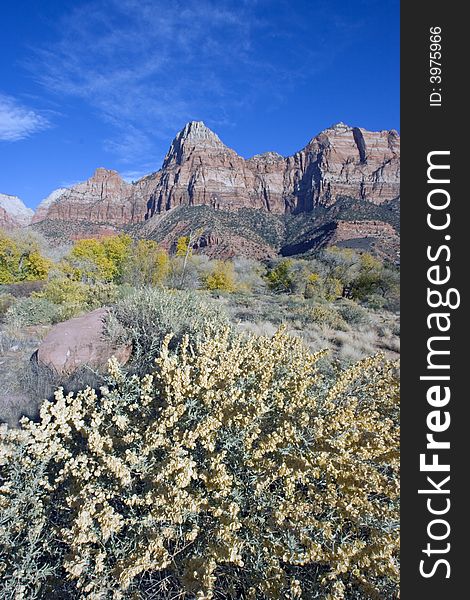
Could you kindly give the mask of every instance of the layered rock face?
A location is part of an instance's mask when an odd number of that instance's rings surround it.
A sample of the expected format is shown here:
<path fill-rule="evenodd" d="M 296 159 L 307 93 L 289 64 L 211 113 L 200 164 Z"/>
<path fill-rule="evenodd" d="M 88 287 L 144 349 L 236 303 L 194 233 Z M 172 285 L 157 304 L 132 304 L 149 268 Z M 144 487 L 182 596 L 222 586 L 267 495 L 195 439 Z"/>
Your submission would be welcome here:
<path fill-rule="evenodd" d="M 284 203 L 282 197 L 283 175 L 283 158 L 273 153 L 257 157 L 247 161 L 222 143 L 218 136 L 209 129 L 201 122 L 190 122 L 176 136 L 164 160 L 155 188 L 150 197 L 149 216 L 182 205 L 206 205 L 215 209 L 234 210 L 245 207 L 265 209 L 284 213 Z"/>
<path fill-rule="evenodd" d="M 180 205 L 207 205 L 217 209 L 232 210 L 244 207 L 264 209 L 277 214 L 309 211 L 319 205 L 330 206 L 340 195 L 369 201 L 379 204 L 399 196 L 399 158 L 400 140 L 397 131 L 370 132 L 340 123 L 326 130 L 311 140 L 303 150 L 288 158 L 270 152 L 245 160 L 223 144 L 218 137 L 201 122 L 191 122 L 177 135 L 165 159 L 150 200 L 150 216 Z"/>
<path fill-rule="evenodd" d="M 285 158 L 273 152 L 258 155 L 246 160 L 222 143 L 218 136 L 201 122 L 190 122 L 176 136 L 164 160 L 161 170 L 132 184 L 124 182 L 117 172 L 99 168 L 89 180 L 57 194 L 52 200 L 48 199 L 41 204 L 33 220 L 36 223 L 44 220 L 73 221 L 112 225 L 117 227 L 139 222 L 176 207 L 202 205 L 221 210 L 232 211 L 242 208 L 260 209 L 276 214 L 308 212 L 319 206 L 331 206 L 341 195 L 381 204 L 399 196 L 399 162 L 400 138 L 396 131 L 371 132 L 340 123 L 324 131 L 310 141 L 305 148 L 292 156 Z"/>
<path fill-rule="evenodd" d="M 400 196 L 400 136 L 395 130 L 376 132 L 370 132 L 360 128 L 352 128 L 341 122 L 312 139 L 303 150 L 286 159 L 285 182 L 284 190 L 287 198 L 291 192 L 291 208 L 299 212 L 312 210 L 316 205 L 331 206 L 341 195 L 380 204 Z"/>
<path fill-rule="evenodd" d="M 33 223 L 37 223 L 46 219 L 56 221 L 77 221 L 93 223 L 104 223 L 116 226 L 121 226 L 131 223 L 142 221 L 145 215 L 145 200 L 141 197 L 139 188 L 124 181 L 116 171 L 98 168 L 90 179 L 65 190 L 61 189 L 55 191 L 39 205 L 38 209 L 33 219 Z"/>
<path fill-rule="evenodd" d="M 47 218 L 49 211 L 51 207 L 64 193 L 70 191 L 66 188 L 58 188 L 52 192 L 44 199 L 39 203 L 33 216 L 31 222 L 34 223 L 41 221 Z"/>
<path fill-rule="evenodd" d="M 7 228 L 11 228 L 27 226 L 30 223 L 34 213 L 31 209 L 26 207 L 19 197 L 5 194 L 0 194 L 0 227 Z"/>

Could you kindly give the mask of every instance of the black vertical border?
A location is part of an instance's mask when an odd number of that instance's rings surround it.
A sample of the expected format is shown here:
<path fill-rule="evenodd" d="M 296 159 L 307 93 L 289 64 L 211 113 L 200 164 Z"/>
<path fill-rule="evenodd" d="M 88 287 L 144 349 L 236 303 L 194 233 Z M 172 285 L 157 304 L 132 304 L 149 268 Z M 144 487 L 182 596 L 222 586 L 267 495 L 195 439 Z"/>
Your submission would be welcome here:
<path fill-rule="evenodd" d="M 470 505 L 470 423 L 469 416 L 470 394 L 467 388 L 465 374 L 470 372 L 470 315 L 466 314 L 470 271 L 470 184 L 465 185 L 470 175 L 470 103 L 466 98 L 469 85 L 470 25 L 463 13 L 466 6 L 458 2 L 429 0 L 425 2 L 401 2 L 401 226 L 401 314 L 402 318 L 401 407 L 402 436 L 401 447 L 402 477 L 401 532 L 401 600 L 459 600 L 470 596 L 468 581 L 470 566 L 467 542 L 470 538 L 470 528 L 466 510 Z M 426 255 L 427 245 L 440 245 L 444 232 L 432 232 L 426 225 L 428 184 L 426 175 L 428 151 L 450 150 L 450 169 L 451 219 L 449 245 L 451 249 L 451 286 L 460 289 L 461 306 L 451 311 L 450 348 L 451 399 L 448 408 L 451 414 L 451 426 L 440 438 L 450 440 L 451 448 L 446 451 L 451 467 L 450 492 L 451 508 L 446 517 L 451 527 L 450 537 L 442 542 L 432 542 L 436 548 L 451 543 L 450 553 L 433 556 L 447 558 L 451 567 L 450 579 L 445 578 L 446 568 L 438 568 L 435 575 L 427 579 L 419 574 L 419 563 L 425 556 L 422 551 L 428 541 L 427 526 L 432 517 L 426 509 L 426 497 L 418 494 L 418 489 L 425 487 L 427 476 L 419 471 L 419 455 L 426 450 L 426 416 L 431 409 L 425 400 L 428 383 L 418 380 L 426 371 L 426 342 L 430 334 L 425 321 L 430 310 L 426 302 L 428 261 Z M 430 27 L 442 27 L 442 84 L 433 86 L 429 81 Z M 429 97 L 432 87 L 442 88 L 442 107 L 429 107 Z"/>

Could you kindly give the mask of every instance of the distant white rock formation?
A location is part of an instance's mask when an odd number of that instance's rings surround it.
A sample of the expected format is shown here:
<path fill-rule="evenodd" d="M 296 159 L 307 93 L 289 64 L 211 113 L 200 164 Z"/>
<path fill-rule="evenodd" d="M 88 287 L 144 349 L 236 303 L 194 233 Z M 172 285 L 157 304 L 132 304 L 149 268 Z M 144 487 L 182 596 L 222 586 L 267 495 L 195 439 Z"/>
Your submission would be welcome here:
<path fill-rule="evenodd" d="M 11 226 L 26 226 L 30 224 L 34 211 L 26 206 L 21 199 L 15 196 L 4 194 L 0 194 L 0 224 Z"/>

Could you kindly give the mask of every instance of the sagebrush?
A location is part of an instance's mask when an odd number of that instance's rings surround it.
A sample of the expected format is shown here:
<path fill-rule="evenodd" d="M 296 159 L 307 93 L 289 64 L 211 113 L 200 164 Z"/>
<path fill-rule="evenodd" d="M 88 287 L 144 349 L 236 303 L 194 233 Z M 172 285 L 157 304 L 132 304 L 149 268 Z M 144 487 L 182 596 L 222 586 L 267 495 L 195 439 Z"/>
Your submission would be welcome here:
<path fill-rule="evenodd" d="M 111 361 L 109 383 L 98 392 L 88 388 L 74 395 L 58 390 L 54 402 L 44 402 L 39 423 L 24 421 L 22 431 L 2 436 L 7 453 L 2 469 L 2 598 L 193 598 L 258 599 L 295 598 L 341 600 L 398 598 L 398 386 L 395 366 L 378 356 L 364 360 L 331 379 L 319 377 L 316 365 L 322 353 L 311 354 L 299 340 L 279 331 L 274 337 L 246 336 L 227 328 L 205 339 L 184 337 L 172 351 L 170 335 L 163 340 L 153 371 L 142 377 L 125 375 L 115 361 Z"/>

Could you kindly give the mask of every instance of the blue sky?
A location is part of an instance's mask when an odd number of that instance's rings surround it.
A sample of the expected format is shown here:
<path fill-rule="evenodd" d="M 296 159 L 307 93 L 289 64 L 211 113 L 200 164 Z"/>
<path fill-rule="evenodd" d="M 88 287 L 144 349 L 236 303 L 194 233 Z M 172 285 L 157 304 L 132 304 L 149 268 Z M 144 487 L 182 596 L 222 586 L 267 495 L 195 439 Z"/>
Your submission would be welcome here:
<path fill-rule="evenodd" d="M 99 165 L 117 170 L 130 181 L 158 169 L 175 133 L 189 120 L 203 120 L 229 146 L 245 157 L 272 149 L 286 156 L 302 148 L 316 133 L 338 121 L 373 130 L 399 128 L 399 2 L 395 0 L 182 0 L 18 0 L 2 3 L 0 73 L 0 192 L 17 195 L 31 208 L 54 189 L 87 179 Z"/>

